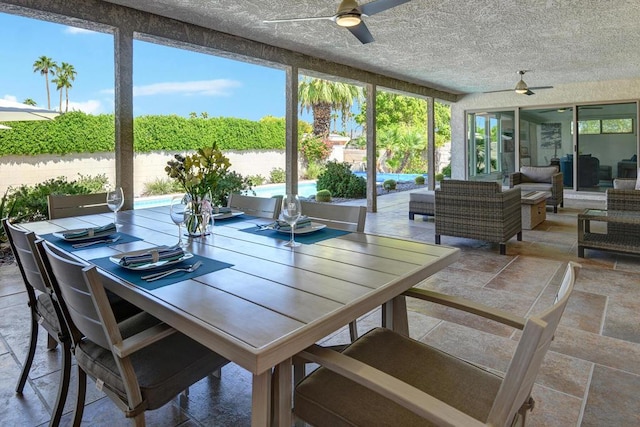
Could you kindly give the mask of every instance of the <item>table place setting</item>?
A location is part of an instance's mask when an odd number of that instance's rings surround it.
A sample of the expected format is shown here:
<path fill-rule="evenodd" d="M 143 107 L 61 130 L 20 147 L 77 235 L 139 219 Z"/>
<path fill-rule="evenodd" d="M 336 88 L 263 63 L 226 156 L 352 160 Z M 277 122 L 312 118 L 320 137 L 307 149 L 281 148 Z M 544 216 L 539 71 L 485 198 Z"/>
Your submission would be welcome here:
<path fill-rule="evenodd" d="M 183 250 L 180 245 L 169 247 L 163 246 L 142 250 L 127 252 L 107 257 L 93 259 L 89 260 L 99 267 L 131 283 L 147 290 L 152 290 L 178 282 L 190 279 L 232 266 L 231 264 L 193 254 Z"/>
<path fill-rule="evenodd" d="M 142 240 L 143 239 L 121 232 L 117 232 L 115 223 L 110 223 L 102 226 L 90 227 L 78 229 L 67 230 L 63 232 L 57 232 L 40 235 L 39 237 L 50 242 L 55 244 L 65 251 L 72 252 L 83 249 L 101 246 L 108 246 L 116 244 L 120 244 L 129 243 Z"/>

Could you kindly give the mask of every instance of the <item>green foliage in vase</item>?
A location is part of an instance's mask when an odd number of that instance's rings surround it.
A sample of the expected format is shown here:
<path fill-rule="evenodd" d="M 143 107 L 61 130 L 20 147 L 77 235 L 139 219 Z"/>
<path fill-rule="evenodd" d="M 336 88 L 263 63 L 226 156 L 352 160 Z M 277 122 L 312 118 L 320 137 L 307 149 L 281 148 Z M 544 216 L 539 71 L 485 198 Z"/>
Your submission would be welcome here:
<path fill-rule="evenodd" d="M 330 161 L 326 165 L 325 171 L 317 179 L 317 190 L 329 190 L 333 197 L 356 198 L 362 198 L 366 197 L 366 180 L 351 173 L 350 164 L 345 162 Z"/>

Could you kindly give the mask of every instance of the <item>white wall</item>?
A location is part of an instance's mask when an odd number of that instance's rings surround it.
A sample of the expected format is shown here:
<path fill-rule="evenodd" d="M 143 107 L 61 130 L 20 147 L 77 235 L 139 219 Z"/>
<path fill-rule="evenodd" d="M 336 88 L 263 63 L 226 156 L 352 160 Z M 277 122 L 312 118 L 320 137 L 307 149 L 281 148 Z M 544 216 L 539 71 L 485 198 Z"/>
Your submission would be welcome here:
<path fill-rule="evenodd" d="M 86 176 L 106 175 L 111 183 L 115 183 L 115 166 L 114 153 L 90 153 L 69 155 L 6 156 L 0 157 L 0 198 L 8 187 L 18 187 L 23 184 L 33 185 L 49 179 L 63 176 L 70 180 L 75 180 L 79 178 L 79 174 Z M 260 151 L 225 152 L 231 163 L 231 169 L 243 175 L 260 175 L 268 179 L 272 168 L 285 168 L 285 159 L 284 150 L 264 150 Z M 134 196 L 138 196 L 143 192 L 145 183 L 153 181 L 159 178 L 168 178 L 163 168 L 176 152 L 161 152 L 134 154 Z"/>

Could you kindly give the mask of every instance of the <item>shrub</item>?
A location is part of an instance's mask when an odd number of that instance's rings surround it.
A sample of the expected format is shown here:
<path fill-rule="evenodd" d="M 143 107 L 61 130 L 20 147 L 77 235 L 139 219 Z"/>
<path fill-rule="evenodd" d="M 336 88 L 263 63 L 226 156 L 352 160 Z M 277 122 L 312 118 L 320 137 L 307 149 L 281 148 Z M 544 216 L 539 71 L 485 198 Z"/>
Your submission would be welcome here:
<path fill-rule="evenodd" d="M 261 185 L 265 183 L 266 179 L 266 178 L 258 174 L 254 175 L 247 175 L 246 180 L 250 183 L 252 187 Z"/>
<path fill-rule="evenodd" d="M 319 202 L 330 202 L 331 200 L 331 192 L 328 190 L 321 190 L 317 192 L 315 199 Z"/>
<path fill-rule="evenodd" d="M 90 192 L 87 188 L 75 181 L 68 182 L 63 176 L 55 179 L 50 179 L 41 183 L 32 186 L 22 185 L 9 196 L 7 202 L 9 206 L 13 206 L 13 216 L 15 222 L 31 221 L 48 220 L 48 207 L 47 196 L 50 194 L 69 195 L 78 194 L 89 194 Z M 105 191 L 102 187 L 99 191 Z"/>
<path fill-rule="evenodd" d="M 309 163 L 306 170 L 306 178 L 315 180 L 316 179 L 324 172 L 325 168 L 325 166 L 320 163 L 316 162 L 309 162 Z"/>
<path fill-rule="evenodd" d="M 105 191 L 105 189 L 109 182 L 106 174 L 100 174 L 94 177 L 89 175 L 78 174 L 79 176 L 77 183 L 87 189 L 89 193 L 100 193 Z"/>
<path fill-rule="evenodd" d="M 366 181 L 363 177 L 358 177 L 351 173 L 350 167 L 349 163 L 333 161 L 327 163 L 325 171 L 318 177 L 317 184 L 318 190 L 329 190 L 333 197 L 356 198 L 362 198 L 366 197 Z"/>
<path fill-rule="evenodd" d="M 425 183 L 425 177 L 423 176 L 416 176 L 414 179 L 415 184 L 418 185 L 424 185 Z"/>
<path fill-rule="evenodd" d="M 323 139 L 322 137 L 308 137 L 300 141 L 300 153 L 307 163 L 313 163 L 325 161 L 330 156 L 332 149 Z"/>
<path fill-rule="evenodd" d="M 167 178 L 156 178 L 153 182 L 144 183 L 144 188 L 143 195 L 147 196 L 168 194 L 184 192 L 184 190 L 177 181 Z"/>
<path fill-rule="evenodd" d="M 436 182 L 442 182 L 440 181 L 444 180 L 444 175 L 443 173 L 439 173 L 435 175 L 435 178 Z"/>
<path fill-rule="evenodd" d="M 388 191 L 393 190 L 395 190 L 397 186 L 397 182 L 396 181 L 392 179 L 388 179 L 383 182 L 383 188 Z"/>
<path fill-rule="evenodd" d="M 286 182 L 286 173 L 284 169 L 282 168 L 273 168 L 270 172 L 270 176 L 269 181 L 272 183 L 282 183 Z"/>
<path fill-rule="evenodd" d="M 447 177 L 451 177 L 451 163 L 450 163 L 442 169 L 442 174 Z"/>

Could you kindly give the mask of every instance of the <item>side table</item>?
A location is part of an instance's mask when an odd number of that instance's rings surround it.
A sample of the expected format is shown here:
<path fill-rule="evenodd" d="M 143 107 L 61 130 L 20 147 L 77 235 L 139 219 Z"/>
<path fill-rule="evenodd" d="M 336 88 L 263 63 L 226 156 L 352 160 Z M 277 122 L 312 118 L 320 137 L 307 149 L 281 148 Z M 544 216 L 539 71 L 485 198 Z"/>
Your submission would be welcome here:
<path fill-rule="evenodd" d="M 522 228 L 530 230 L 534 228 L 546 219 L 546 200 L 549 196 L 548 192 L 535 191 L 521 195 L 521 201 Z"/>

